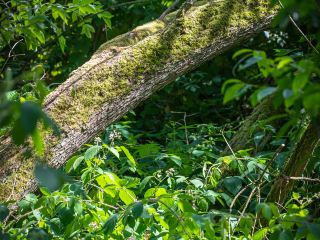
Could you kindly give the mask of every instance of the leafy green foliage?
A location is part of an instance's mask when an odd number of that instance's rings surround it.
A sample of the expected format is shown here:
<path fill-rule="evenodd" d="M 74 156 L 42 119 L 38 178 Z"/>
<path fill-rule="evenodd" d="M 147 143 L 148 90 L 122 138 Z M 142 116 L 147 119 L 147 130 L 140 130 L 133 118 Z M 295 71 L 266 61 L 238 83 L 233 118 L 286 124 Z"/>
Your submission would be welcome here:
<path fill-rule="evenodd" d="M 38 178 L 42 186 L 40 197 L 32 194 L 19 202 L 19 214 L 24 217 L 11 220 L 2 225 L 6 233 L 13 237 L 38 235 L 50 239 L 73 238 L 117 239 L 140 238 L 161 238 L 165 239 L 176 237 L 199 239 L 215 239 L 230 235 L 234 238 L 244 237 L 262 240 L 267 234 L 272 239 L 287 236 L 295 237 L 306 236 L 314 237 L 320 226 L 320 222 L 307 211 L 312 201 L 295 193 L 282 210 L 273 203 L 257 202 L 249 197 L 259 183 L 260 188 L 259 199 L 265 199 L 273 173 L 278 169 L 274 166 L 265 171 L 266 164 L 273 156 L 272 152 L 263 154 L 259 153 L 253 157 L 246 151 L 240 151 L 234 156 L 219 157 L 219 149 L 212 146 L 223 146 L 223 139 L 219 127 L 204 125 L 195 125 L 189 129 L 188 135 L 189 141 L 187 145 L 184 129 L 166 133 L 167 143 L 164 147 L 157 142 L 139 144 L 147 135 L 134 136 L 125 121 L 122 126 L 127 126 L 127 135 L 115 134 L 115 125 L 106 130 L 104 141 L 96 139 L 97 144 L 85 146 L 82 152 L 70 159 L 65 168 L 73 177 L 58 190 L 47 183 L 54 183 L 59 179 L 66 179 L 61 175 L 55 176 L 57 170 L 39 169 Z M 233 172 L 232 176 L 221 175 L 223 167 Z M 3 206 L 3 219 L 8 213 L 5 206 Z M 257 221 L 264 224 L 264 228 L 258 228 Z M 114 145 L 121 138 L 122 146 Z M 133 167 L 131 160 L 136 161 Z M 263 179 L 260 187 L 259 179 Z M 175 161 L 170 160 L 173 155 Z M 293 232 L 293 223 L 296 227 Z M 180 164 L 176 164 L 177 158 Z"/>

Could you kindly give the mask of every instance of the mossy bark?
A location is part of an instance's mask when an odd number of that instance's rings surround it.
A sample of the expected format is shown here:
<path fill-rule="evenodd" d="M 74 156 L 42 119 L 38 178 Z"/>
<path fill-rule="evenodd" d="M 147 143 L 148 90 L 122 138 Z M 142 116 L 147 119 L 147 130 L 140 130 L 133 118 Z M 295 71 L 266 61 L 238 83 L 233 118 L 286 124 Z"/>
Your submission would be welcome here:
<path fill-rule="evenodd" d="M 274 95 L 271 95 L 263 100 L 260 104 L 255 107 L 250 115 L 242 122 L 240 127 L 228 143 L 229 146 L 226 146 L 225 150 L 223 151 L 222 155 L 229 155 L 232 153 L 231 150 L 234 152 L 245 149 L 256 148 L 253 138 L 254 138 L 254 133 L 261 130 L 260 125 L 259 127 L 259 122 L 264 121 L 273 116 L 279 114 L 283 113 L 283 108 L 275 108 L 273 103 Z M 258 146 L 260 150 L 266 144 L 262 143 Z"/>
<path fill-rule="evenodd" d="M 281 205 L 284 203 L 289 194 L 292 190 L 294 185 L 294 180 L 290 180 L 290 177 L 301 177 L 303 174 L 315 150 L 319 144 L 320 136 L 320 126 L 316 122 L 312 121 L 309 125 L 299 141 L 296 145 L 292 153 L 286 163 L 284 168 L 279 177 L 275 181 L 267 198 L 267 202 L 276 202 Z"/>
<path fill-rule="evenodd" d="M 55 121 L 60 126 L 62 134 L 58 139 L 50 133 L 46 133 L 46 156 L 41 159 L 54 167 L 59 167 L 84 144 L 101 132 L 105 127 L 118 119 L 124 114 L 153 93 L 181 75 L 191 70 L 220 53 L 269 26 L 276 10 L 269 7 L 269 0 L 230 0 L 226 1 L 203 1 L 177 17 L 172 14 L 164 21 L 158 20 L 138 28 L 103 45 L 92 57 L 89 61 L 72 73 L 69 79 L 48 96 L 45 102 L 44 109 Z M 34 165 L 38 158 L 28 147 L 10 149 L 11 141 L 7 139 L 5 144 L 0 149 L 4 149 L 5 156 L 0 156 L 1 165 L 0 170 L 0 199 L 4 200 L 8 199 L 13 200 L 19 199 L 26 193 L 36 188 L 32 175 Z"/>

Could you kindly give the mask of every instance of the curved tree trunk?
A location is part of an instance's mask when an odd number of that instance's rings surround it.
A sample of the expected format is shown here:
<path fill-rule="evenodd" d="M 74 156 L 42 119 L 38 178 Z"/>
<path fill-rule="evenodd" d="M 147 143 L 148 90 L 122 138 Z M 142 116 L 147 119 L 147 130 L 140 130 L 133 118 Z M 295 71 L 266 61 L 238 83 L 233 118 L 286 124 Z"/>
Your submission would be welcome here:
<path fill-rule="evenodd" d="M 35 189 L 36 185 L 33 176 L 33 169 L 36 161 L 40 160 L 54 167 L 59 167 L 85 143 L 89 141 L 106 127 L 153 93 L 181 75 L 191 70 L 220 53 L 269 26 L 275 10 L 269 8 L 269 0 L 231 0 L 225 1 L 203 1 L 190 9 L 180 12 L 176 18 L 172 14 L 168 20 L 164 21 L 158 20 L 138 28 L 103 45 L 92 57 L 89 61 L 72 73 L 69 79 L 48 96 L 45 102 L 44 109 L 60 127 L 62 132 L 60 137 L 55 137 L 50 131 L 45 134 L 46 150 L 46 155 L 42 157 L 36 156 L 29 147 L 14 147 L 9 139 L 3 140 L 0 150 L 0 159 L 1 163 L 0 172 L 0 200 L 16 200 Z"/>
<path fill-rule="evenodd" d="M 267 202 L 276 202 L 281 205 L 284 203 L 289 194 L 292 190 L 294 185 L 294 180 L 290 179 L 290 177 L 301 177 L 307 166 L 313 154 L 319 143 L 320 137 L 320 127 L 317 123 L 313 121 L 308 126 L 300 140 L 295 147 L 290 157 L 289 157 L 281 174 L 275 181 L 267 198 Z"/>

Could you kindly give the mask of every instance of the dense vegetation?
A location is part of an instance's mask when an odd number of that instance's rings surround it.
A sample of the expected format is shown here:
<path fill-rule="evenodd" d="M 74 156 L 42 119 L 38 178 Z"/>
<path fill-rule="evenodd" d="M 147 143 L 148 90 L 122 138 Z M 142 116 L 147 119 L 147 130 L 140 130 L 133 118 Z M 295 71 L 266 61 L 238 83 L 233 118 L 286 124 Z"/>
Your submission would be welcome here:
<path fill-rule="evenodd" d="M 35 175 L 41 188 L 37 192 L 28 194 L 18 202 L 10 201 L 10 197 L 0 205 L 0 239 L 255 239 L 320 239 L 320 149 L 318 145 L 320 130 L 319 118 L 320 102 L 320 30 L 320 5 L 315 1 L 282 0 L 283 6 L 274 20 L 273 27 L 210 61 L 191 72 L 180 77 L 127 114 L 86 145 L 67 162 L 63 169 L 56 169 L 40 164 L 35 168 Z M 52 128 L 59 136 L 59 127 L 40 109 L 45 96 L 63 82 L 71 72 L 85 62 L 102 43 L 133 28 L 158 17 L 175 1 L 141 0 L 134 1 L 102 0 L 44 1 L 40 0 L 24 1 L 0 1 L 0 84 L 0 139 L 9 134 L 18 145 L 32 141 L 35 151 L 41 156 L 44 152 L 44 141 L 41 135 L 45 128 Z"/>

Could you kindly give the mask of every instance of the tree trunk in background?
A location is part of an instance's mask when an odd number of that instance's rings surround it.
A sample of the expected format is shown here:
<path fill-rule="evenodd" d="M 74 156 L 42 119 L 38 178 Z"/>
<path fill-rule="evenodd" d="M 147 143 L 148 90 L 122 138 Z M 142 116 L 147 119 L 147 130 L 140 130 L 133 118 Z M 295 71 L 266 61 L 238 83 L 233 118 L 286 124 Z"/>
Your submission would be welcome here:
<path fill-rule="evenodd" d="M 252 113 L 242 122 L 240 127 L 234 135 L 226 147 L 222 154 L 223 156 L 232 154 L 231 148 L 233 152 L 237 152 L 237 151 L 256 147 L 254 142 L 253 135 L 259 128 L 258 124 L 260 121 L 264 121 L 273 116 L 284 112 L 282 108 L 276 109 L 273 104 L 274 96 L 275 95 L 271 95 L 263 100 L 261 103 L 254 108 Z M 261 145 L 266 145 L 262 143 L 259 148 L 264 148 Z"/>
<path fill-rule="evenodd" d="M 44 109 L 61 128 L 62 136 L 56 137 L 50 132 L 46 132 L 45 136 L 46 146 L 46 153 L 45 157 L 36 156 L 29 147 L 13 147 L 10 139 L 5 139 L 0 148 L 0 159 L 1 163 L 0 172 L 0 200 L 17 200 L 36 188 L 33 173 L 34 166 L 38 159 L 54 167 L 61 167 L 70 156 L 104 129 L 153 93 L 183 74 L 194 69 L 204 62 L 234 46 L 242 40 L 250 37 L 268 27 L 275 13 L 275 9 L 270 9 L 268 0 L 229 0 L 227 1 L 202 1 L 190 9 L 183 11 L 176 17 L 172 16 L 164 21 L 158 20 L 142 26 L 103 45 L 92 57 L 89 61 L 72 73 L 69 79 L 48 96 L 45 102 Z"/>
<path fill-rule="evenodd" d="M 292 190 L 294 185 L 294 180 L 290 180 L 289 177 L 301 177 L 309 162 L 312 156 L 314 151 L 319 144 L 320 134 L 320 126 L 315 122 L 311 122 L 304 133 L 300 140 L 295 147 L 291 155 L 287 161 L 283 170 L 278 178 L 274 183 L 269 194 L 267 198 L 267 202 L 276 202 L 282 205 L 285 201 L 289 194 Z"/>

